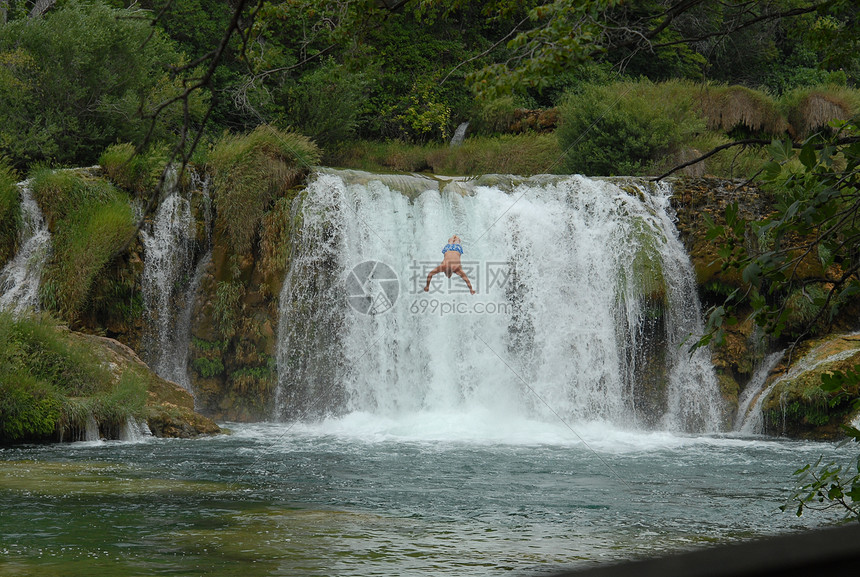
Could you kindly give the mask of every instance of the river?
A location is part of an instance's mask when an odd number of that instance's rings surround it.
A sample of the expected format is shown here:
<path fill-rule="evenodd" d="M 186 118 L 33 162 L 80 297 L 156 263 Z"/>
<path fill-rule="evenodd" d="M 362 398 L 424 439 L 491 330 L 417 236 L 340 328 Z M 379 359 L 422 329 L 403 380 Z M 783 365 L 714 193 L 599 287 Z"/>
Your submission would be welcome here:
<path fill-rule="evenodd" d="M 833 444 L 723 435 L 709 436 L 627 431 L 596 423 L 567 426 L 561 422 L 502 419 L 490 413 L 416 413 L 401 420 L 360 413 L 310 424 L 227 424 L 233 434 L 195 440 L 142 438 L 133 442 L 101 441 L 0 449 L 0 573 L 76 576 L 139 575 L 214 575 L 247 577 L 269 575 L 534 575 L 815 527 L 831 522 L 834 516 L 816 512 L 800 518 L 780 511 L 793 481 L 792 472 L 805 463 L 846 452 Z"/>

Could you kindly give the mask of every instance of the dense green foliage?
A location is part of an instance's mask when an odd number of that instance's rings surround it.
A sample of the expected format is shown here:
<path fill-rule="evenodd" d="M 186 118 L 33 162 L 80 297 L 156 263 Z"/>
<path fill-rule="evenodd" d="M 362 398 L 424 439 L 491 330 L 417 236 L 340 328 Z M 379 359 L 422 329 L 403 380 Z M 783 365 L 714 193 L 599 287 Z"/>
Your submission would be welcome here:
<path fill-rule="evenodd" d="M 704 340 L 721 340 L 724 333 L 723 322 L 736 323 L 734 314 L 740 304 L 749 303 L 753 306 L 753 318 L 767 333 L 778 337 L 788 330 L 793 338 L 803 337 L 815 322 L 822 321 L 827 327 L 860 291 L 860 255 L 856 249 L 860 236 L 860 141 L 857 127 L 851 123 L 833 121 L 833 134 L 812 137 L 796 152 L 791 141 L 774 141 L 769 148 L 772 159 L 764 168 L 764 179 L 773 186 L 775 201 L 773 214 L 759 222 L 748 222 L 739 217 L 736 203 L 726 208 L 726 226 L 712 226 L 709 234 L 721 244 L 719 252 L 725 267 L 739 269 L 745 285 L 730 294 L 725 303 L 710 312 L 709 333 Z M 812 308 L 789 307 L 789 303 L 797 299 L 797 290 Z M 754 248 L 744 241 L 748 234 L 759 240 Z M 790 322 L 792 315 L 806 317 L 804 323 Z"/>
<path fill-rule="evenodd" d="M 16 249 L 18 232 L 20 225 L 20 195 L 16 183 L 16 176 L 13 170 L 4 163 L 0 157 L 0 268 L 13 256 Z"/>
<path fill-rule="evenodd" d="M 261 124 L 299 131 L 322 146 L 324 160 L 345 158 L 338 149 L 356 139 L 421 144 L 444 144 L 458 124 L 469 119 L 473 136 L 503 133 L 510 129 L 510 112 L 517 108 L 545 108 L 571 102 L 575 94 L 593 98 L 602 89 L 610 102 L 626 104 L 625 111 L 602 116 L 594 110 L 573 114 L 562 147 L 583 136 L 569 157 L 575 171 L 617 173 L 648 167 L 681 137 L 697 132 L 696 123 L 660 126 L 659 114 L 638 104 L 621 86 L 644 77 L 654 82 L 672 79 L 711 80 L 759 90 L 747 104 L 814 86 L 855 86 L 860 75 L 857 45 L 858 7 L 849 1 L 769 0 L 761 3 L 651 0 L 633 3 L 610 0 L 512 2 L 504 0 L 411 0 L 392 9 L 372 0 L 325 2 L 303 0 L 226 3 L 218 0 L 145 0 L 139 8 L 121 8 L 122 2 L 61 0 L 41 16 L 29 17 L 27 2 L 9 2 L 8 23 L 0 27 L 0 149 L 19 169 L 37 161 L 78 165 L 93 164 L 105 147 L 118 141 L 141 145 L 150 127 L 150 116 L 159 109 L 151 139 L 175 144 L 177 133 L 189 134 L 211 101 L 207 138 L 214 140 L 226 129 L 244 133 Z M 575 159 L 605 148 L 601 145 L 621 123 L 631 145 L 588 164 Z M 602 117 L 586 134 L 576 133 L 577 122 Z M 156 106 L 197 87 L 162 111 Z M 241 10 L 237 28 L 229 28 L 233 9 Z M 711 101 L 735 101 L 739 89 Z M 620 164 L 605 166 L 620 154 Z M 701 149 L 695 142 L 679 148 Z M 721 131 L 732 134 L 723 121 Z"/>
<path fill-rule="evenodd" d="M 34 195 L 39 203 L 53 233 L 53 254 L 44 273 L 40 290 L 40 299 L 43 306 L 70 322 L 75 320 L 85 307 L 95 278 L 129 240 L 136 230 L 133 211 L 127 195 L 104 181 L 87 178 L 84 174 L 76 171 L 41 169 L 31 175 Z"/>
<path fill-rule="evenodd" d="M 75 436 L 85 429 L 87 419 L 92 417 L 104 425 L 118 427 L 128 418 L 142 416 L 146 397 L 145 383 L 133 373 L 125 374 L 116 384 L 111 373 L 86 345 L 75 340 L 48 317 L 16 317 L 0 312 L 0 443 L 28 440 L 34 441 Z"/>
<path fill-rule="evenodd" d="M 216 192 L 214 201 L 217 212 L 216 231 L 223 231 L 229 239 L 229 245 L 238 255 L 250 251 L 252 241 L 258 233 L 261 220 L 265 212 L 278 196 L 284 195 L 288 189 L 299 183 L 299 178 L 319 161 L 319 150 L 309 139 L 294 132 L 286 132 L 264 125 L 247 135 L 223 137 L 208 155 L 207 162 L 215 176 Z"/>
<path fill-rule="evenodd" d="M 38 160 L 74 166 L 92 164 L 107 145 L 118 140 L 141 143 L 151 126 L 147 118 L 157 104 L 181 90 L 181 82 L 169 74 L 168 67 L 183 64 L 183 57 L 162 31 L 151 27 L 144 14 L 131 10 L 112 9 L 100 3 L 67 2 L 63 7 L 51 10 L 45 17 L 13 20 L 0 28 L 0 154 L 7 154 L 18 167 Z M 170 138 L 183 122 L 182 107 L 173 106 L 162 111 L 154 127 L 155 138 Z M 199 118 L 205 98 L 202 94 L 192 100 L 191 118 Z"/>
<path fill-rule="evenodd" d="M 560 108 L 561 122 L 558 133 L 561 148 L 565 151 L 565 167 L 570 172 L 597 175 L 633 175 L 651 172 L 656 162 L 665 160 L 667 155 L 678 152 L 695 135 L 704 130 L 704 122 L 694 109 L 694 87 L 685 83 L 673 82 L 656 84 L 646 81 L 606 85 L 585 85 L 568 96 Z"/>
<path fill-rule="evenodd" d="M 840 463 L 835 461 L 825 462 L 821 458 L 814 464 L 808 464 L 795 472 L 796 484 L 787 504 L 781 507 L 783 511 L 795 508 L 797 516 L 801 516 L 805 510 L 817 510 L 840 508 L 845 512 L 847 518 L 860 522 L 860 450 L 846 462 Z M 821 389 L 823 393 L 834 395 L 834 400 L 854 399 L 852 404 L 855 411 L 860 409 L 860 401 L 857 397 L 857 391 L 860 386 L 860 364 L 852 369 L 822 375 Z M 860 442 L 860 430 L 853 427 L 844 427 L 848 437 L 844 444 L 849 444 L 856 449 L 856 443 Z"/>

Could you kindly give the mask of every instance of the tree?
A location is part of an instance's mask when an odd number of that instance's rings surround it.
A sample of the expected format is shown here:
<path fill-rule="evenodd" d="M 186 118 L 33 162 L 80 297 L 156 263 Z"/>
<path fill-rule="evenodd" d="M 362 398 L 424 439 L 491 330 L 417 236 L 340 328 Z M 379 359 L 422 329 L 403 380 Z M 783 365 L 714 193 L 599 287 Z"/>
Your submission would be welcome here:
<path fill-rule="evenodd" d="M 847 60 L 855 60 L 845 54 L 847 48 L 856 47 L 859 25 L 857 4 L 844 0 L 769 0 L 760 2 L 697 0 L 651 0 L 640 2 L 619 2 L 615 0 L 593 0 L 586 2 L 556 0 L 529 10 L 528 18 L 511 31 L 512 38 L 505 44 L 503 57 L 471 75 L 475 90 L 487 96 L 494 96 L 516 88 L 545 86 L 549 78 L 576 65 L 603 57 L 624 68 L 640 59 L 639 70 L 649 61 L 689 76 L 708 72 L 706 64 L 712 66 L 739 50 L 725 50 L 741 38 L 747 43 L 751 35 L 765 47 L 771 43 L 777 32 L 804 15 L 818 15 L 813 30 L 804 30 L 818 38 L 821 51 L 838 45 L 841 56 L 824 61 L 826 65 L 838 67 Z M 729 58 L 723 70 L 738 70 L 738 65 Z M 744 62 L 751 61 L 747 52 Z"/>
<path fill-rule="evenodd" d="M 150 127 L 144 118 L 163 102 L 182 91 L 181 81 L 170 74 L 169 68 L 179 66 L 186 62 L 173 43 L 158 30 L 153 30 L 140 11 L 110 8 L 102 4 L 80 4 L 72 2 L 43 16 L 11 21 L 0 29 L 0 154 L 8 155 L 19 166 L 39 161 L 76 165 L 92 164 L 106 146 L 118 140 L 142 143 L 150 131 L 160 138 L 171 138 L 178 127 L 200 121 L 206 99 L 205 92 L 197 92 L 186 107 L 167 106 L 160 109 L 157 122 Z"/>

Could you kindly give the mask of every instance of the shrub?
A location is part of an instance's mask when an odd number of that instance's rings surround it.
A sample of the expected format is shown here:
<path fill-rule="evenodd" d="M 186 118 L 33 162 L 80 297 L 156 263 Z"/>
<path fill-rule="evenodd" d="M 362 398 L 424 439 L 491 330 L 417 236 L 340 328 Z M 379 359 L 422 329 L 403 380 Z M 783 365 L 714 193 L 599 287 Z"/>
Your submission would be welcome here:
<path fill-rule="evenodd" d="M 560 146 L 565 155 L 563 170 L 591 175 L 637 175 L 653 171 L 661 159 L 675 151 L 692 136 L 705 130 L 704 121 L 696 113 L 694 107 L 695 87 L 691 84 L 677 81 L 655 84 L 646 80 L 634 82 L 621 82 L 604 86 L 588 84 L 569 94 L 559 107 L 560 123 L 557 133 Z"/>
<path fill-rule="evenodd" d="M 698 107 L 707 120 L 708 128 L 712 130 L 719 130 L 728 133 L 740 128 L 750 133 L 777 136 L 783 134 L 787 128 L 787 122 L 780 112 L 774 100 L 766 93 L 741 86 L 708 86 L 698 97 Z"/>
<path fill-rule="evenodd" d="M 263 124 L 248 135 L 227 135 L 220 140 L 208 156 L 207 161 L 213 172 L 215 181 L 214 202 L 216 210 L 215 233 L 224 233 L 228 238 L 228 244 L 236 254 L 243 254 L 249 251 L 264 214 L 274 200 L 299 183 L 311 166 L 319 163 L 319 149 L 308 138 L 293 132 L 280 131 Z"/>
<path fill-rule="evenodd" d="M 322 147 L 328 149 L 351 138 L 355 133 L 363 89 L 363 81 L 360 75 L 351 73 L 329 62 L 320 68 L 302 77 L 285 95 L 287 122 L 311 138 Z"/>
<path fill-rule="evenodd" d="M 17 248 L 18 232 L 21 224 L 20 209 L 20 196 L 16 183 L 17 179 L 14 171 L 0 157 L 0 269 L 4 266 L 8 260 L 14 256 Z"/>
<path fill-rule="evenodd" d="M 183 64 L 184 58 L 161 30 L 133 10 L 112 8 L 100 2 L 85 3 L 72 1 L 62 3 L 42 17 L 16 19 L 0 27 L 0 154 L 9 154 L 16 166 L 45 161 L 67 165 L 91 165 L 106 146 L 119 140 L 141 143 L 149 127 L 149 121 L 139 113 L 151 113 L 155 105 L 182 91 L 181 81 L 170 77 L 168 67 Z M 154 138 L 168 138 L 182 121 L 183 107 L 178 103 L 165 110 L 154 127 Z M 189 108 L 192 120 L 201 118 L 205 99 L 194 97 Z"/>
<path fill-rule="evenodd" d="M 192 366 L 199 376 L 203 378 L 210 378 L 218 375 L 223 374 L 225 368 L 221 359 L 218 357 L 211 359 L 204 357 L 199 357 L 194 359 Z"/>
<path fill-rule="evenodd" d="M 480 134 L 489 135 L 497 134 L 507 132 L 514 121 L 516 111 L 519 107 L 512 96 L 507 95 L 488 101 L 481 101 L 477 116 L 471 127 L 473 131 Z"/>
<path fill-rule="evenodd" d="M 77 318 L 84 306 L 95 278 L 136 231 L 133 212 L 127 196 L 107 182 L 83 178 L 81 174 L 71 171 L 48 171 L 41 168 L 32 178 L 33 191 L 51 225 L 53 233 L 53 255 L 44 273 L 39 297 L 44 307 L 57 311 L 67 321 L 72 322 Z"/>
<path fill-rule="evenodd" d="M 136 153 L 136 147 L 128 142 L 109 146 L 101 155 L 99 162 L 108 178 L 116 185 L 135 194 L 140 195 L 155 189 L 165 168 L 167 161 L 167 153 L 163 147 L 154 147 L 145 152 Z"/>

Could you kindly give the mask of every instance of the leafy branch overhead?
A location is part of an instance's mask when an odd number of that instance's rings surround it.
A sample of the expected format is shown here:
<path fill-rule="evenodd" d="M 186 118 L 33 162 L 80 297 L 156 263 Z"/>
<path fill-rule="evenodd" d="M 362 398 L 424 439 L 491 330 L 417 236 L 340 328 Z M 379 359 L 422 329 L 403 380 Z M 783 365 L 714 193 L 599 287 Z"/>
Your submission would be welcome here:
<path fill-rule="evenodd" d="M 799 339 L 807 335 L 816 323 L 830 324 L 860 291 L 860 256 L 857 249 L 860 238 L 860 147 L 856 124 L 835 120 L 831 124 L 832 134 L 816 135 L 802 143 L 774 141 L 767 148 L 772 160 L 764 166 L 761 178 L 775 196 L 771 214 L 759 222 L 750 222 L 740 217 L 737 202 L 726 207 L 724 225 L 717 225 L 708 217 L 708 238 L 717 242 L 723 269 L 733 269 L 740 272 L 743 285 L 732 292 L 723 304 L 709 311 L 708 332 L 699 344 L 707 344 L 712 338 L 721 343 L 725 333 L 725 326 L 736 324 L 739 307 L 750 306 L 752 319 L 769 334 L 778 338 L 786 331 L 787 319 L 794 298 L 809 302 L 816 312 L 799 333 L 788 336 Z"/>

